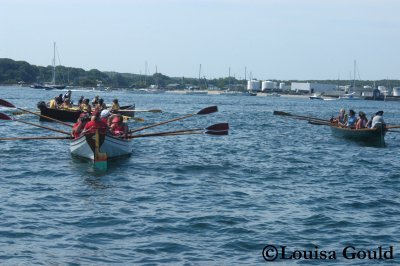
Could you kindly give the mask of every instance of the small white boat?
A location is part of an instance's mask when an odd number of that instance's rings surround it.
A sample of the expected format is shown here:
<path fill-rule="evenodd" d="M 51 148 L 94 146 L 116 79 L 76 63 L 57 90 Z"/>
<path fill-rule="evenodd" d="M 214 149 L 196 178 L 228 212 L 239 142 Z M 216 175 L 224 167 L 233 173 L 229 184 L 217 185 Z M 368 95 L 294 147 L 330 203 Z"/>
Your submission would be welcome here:
<path fill-rule="evenodd" d="M 309 98 L 313 100 L 323 100 L 322 96 L 323 95 L 319 94 L 313 93 L 315 94 L 312 94 Z"/>
<path fill-rule="evenodd" d="M 131 155 L 132 151 L 132 141 L 108 135 L 94 134 L 88 134 L 76 139 L 72 140 L 70 144 L 70 150 L 72 155 L 95 162 L 96 162 L 96 152 L 105 155 L 106 160 L 110 160 L 115 159 L 119 157 L 127 156 Z M 98 138 L 95 137 L 98 136 Z M 98 149 L 98 151 L 95 150 Z"/>
<path fill-rule="evenodd" d="M 204 95 L 208 94 L 208 91 L 200 90 L 186 90 L 185 93 L 187 95 Z"/>
<path fill-rule="evenodd" d="M 281 95 L 275 92 L 271 93 L 267 93 L 266 96 L 269 97 L 280 97 Z"/>
<path fill-rule="evenodd" d="M 228 89 L 228 90 L 221 92 L 220 95 L 233 96 L 256 96 L 257 94 L 258 93 L 252 92 L 248 92 L 236 91 L 232 91 Z"/>
<path fill-rule="evenodd" d="M 352 93 L 351 93 L 339 96 L 339 98 L 337 99 L 342 100 L 363 100 L 363 98 L 356 96 L 354 96 L 355 92 L 354 92 Z"/>

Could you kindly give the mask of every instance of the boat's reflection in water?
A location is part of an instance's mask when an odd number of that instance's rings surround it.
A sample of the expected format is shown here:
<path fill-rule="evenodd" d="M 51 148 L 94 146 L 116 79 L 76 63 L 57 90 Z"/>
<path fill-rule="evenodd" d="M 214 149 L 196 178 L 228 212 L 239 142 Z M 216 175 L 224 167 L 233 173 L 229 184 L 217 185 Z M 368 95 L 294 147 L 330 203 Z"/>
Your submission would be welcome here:
<path fill-rule="evenodd" d="M 118 172 L 121 168 L 125 166 L 128 161 L 130 156 L 119 157 L 118 159 L 112 160 L 107 161 L 107 169 L 99 169 L 95 168 L 93 163 L 89 160 L 84 160 L 81 158 L 71 155 L 71 165 L 74 170 L 79 173 L 81 177 L 88 186 L 94 189 L 107 189 L 113 187 L 113 185 L 109 183 L 112 176 L 113 176 L 113 172 Z"/>

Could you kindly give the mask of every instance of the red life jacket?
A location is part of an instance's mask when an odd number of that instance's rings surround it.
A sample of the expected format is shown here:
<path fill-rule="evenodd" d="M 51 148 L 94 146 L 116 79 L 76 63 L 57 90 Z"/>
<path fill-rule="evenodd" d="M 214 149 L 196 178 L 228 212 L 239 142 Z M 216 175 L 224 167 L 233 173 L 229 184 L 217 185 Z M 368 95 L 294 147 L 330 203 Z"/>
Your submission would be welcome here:
<path fill-rule="evenodd" d="M 125 132 L 125 126 L 124 124 L 120 125 L 121 124 L 115 124 L 115 125 L 112 129 L 112 131 L 113 135 L 118 136 L 123 135 Z"/>
<path fill-rule="evenodd" d="M 81 131 L 82 133 L 83 128 L 77 129 L 81 126 L 82 122 L 80 121 L 76 122 L 73 126 L 73 129 L 72 134 L 75 139 L 80 137 Z"/>
<path fill-rule="evenodd" d="M 96 132 L 96 128 L 97 129 L 99 130 L 99 134 L 104 134 L 106 133 L 107 125 L 103 122 L 100 120 L 95 120 L 87 123 L 84 128 L 88 134 L 92 134 Z"/>

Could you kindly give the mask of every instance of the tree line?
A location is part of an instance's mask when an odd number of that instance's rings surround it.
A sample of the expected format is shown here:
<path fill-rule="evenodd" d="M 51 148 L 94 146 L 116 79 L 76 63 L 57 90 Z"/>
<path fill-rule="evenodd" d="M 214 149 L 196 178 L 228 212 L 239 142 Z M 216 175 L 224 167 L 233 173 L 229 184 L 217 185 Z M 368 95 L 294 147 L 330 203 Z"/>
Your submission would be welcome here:
<path fill-rule="evenodd" d="M 145 88 L 151 85 L 155 85 L 161 88 L 167 88 L 173 84 L 173 89 L 183 89 L 189 86 L 199 89 L 204 89 L 212 86 L 223 89 L 231 88 L 237 90 L 246 90 L 246 80 L 239 80 L 233 77 L 228 77 L 212 79 L 203 79 L 179 77 L 169 77 L 160 73 L 156 73 L 152 75 L 143 75 L 127 73 L 107 72 L 103 72 L 96 69 L 86 71 L 85 69 L 61 66 L 56 66 L 56 83 L 73 86 L 88 87 L 95 87 L 99 82 L 104 86 L 118 88 Z M 40 66 L 32 65 L 24 61 L 16 61 L 6 58 L 0 58 L 0 84 L 16 84 L 20 82 L 27 84 L 43 83 L 52 81 L 53 70 L 53 66 Z M 375 82 L 375 86 L 395 87 L 400 86 L 400 80 L 380 80 L 378 81 L 357 81 L 357 84 L 368 85 L 373 86 Z M 278 82 L 284 82 L 289 85 L 292 82 L 312 82 L 342 85 L 351 85 L 353 81 L 347 80 L 326 80 L 290 81 L 272 80 Z"/>

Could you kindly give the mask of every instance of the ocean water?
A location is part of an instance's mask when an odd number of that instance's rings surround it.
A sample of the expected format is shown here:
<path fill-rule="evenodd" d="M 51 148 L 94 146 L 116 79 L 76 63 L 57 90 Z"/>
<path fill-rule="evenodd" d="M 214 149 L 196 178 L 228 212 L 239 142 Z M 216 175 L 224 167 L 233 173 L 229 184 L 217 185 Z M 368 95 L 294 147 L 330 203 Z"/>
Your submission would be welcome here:
<path fill-rule="evenodd" d="M 145 119 L 144 123 L 129 123 L 130 129 L 197 112 L 204 107 L 216 105 L 220 108 L 218 113 L 190 118 L 144 131 L 153 132 L 203 127 L 222 122 L 230 122 L 230 136 L 195 135 L 134 139 L 133 156 L 110 163 L 107 172 L 95 171 L 89 163 L 70 156 L 68 140 L 9 141 L 0 143 L 0 265 L 140 265 L 144 264 L 209 265 L 262 265 L 266 263 L 262 254 L 265 246 L 274 244 L 280 252 L 277 261 L 268 263 L 281 265 L 314 264 L 356 265 L 399 264 L 400 216 L 399 132 L 389 132 L 386 137 L 387 146 L 382 149 L 332 137 L 328 127 L 311 125 L 306 122 L 273 115 L 274 110 L 329 119 L 341 108 L 365 111 L 368 116 L 379 110 L 384 110 L 385 122 L 400 125 L 400 102 L 348 101 L 313 101 L 306 99 L 278 97 L 249 97 L 214 95 L 137 94 L 125 92 L 111 92 L 73 91 L 72 96 L 75 101 L 82 95 L 93 98 L 97 93 L 108 102 L 117 97 L 121 104 L 135 103 L 138 109 L 161 108 L 163 113 L 141 113 L 136 115 Z M 18 107 L 35 110 L 37 101 L 47 100 L 63 92 L 14 87 L 0 87 L 0 98 L 8 100 Z M 1 137 L 61 135 L 13 121 L 0 121 Z M 352 246 L 357 250 L 388 250 L 393 247 L 394 259 L 344 259 L 342 252 L 346 246 Z M 15 118 L 65 130 L 65 126 L 47 122 L 39 122 L 37 116 L 15 114 Z M 320 251 L 335 251 L 336 259 L 320 261 Z M 297 258 L 303 250 L 318 253 L 318 259 Z M 0 107 L 0 112 L 12 114 L 17 110 Z M 282 258 L 282 246 L 286 247 L 286 257 Z M 287 257 L 294 253 L 293 259 Z"/>

